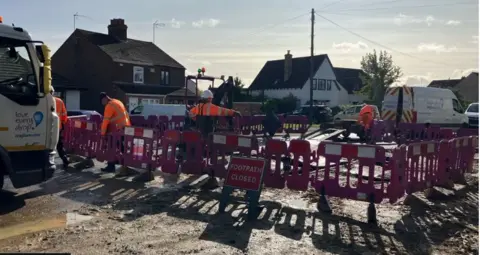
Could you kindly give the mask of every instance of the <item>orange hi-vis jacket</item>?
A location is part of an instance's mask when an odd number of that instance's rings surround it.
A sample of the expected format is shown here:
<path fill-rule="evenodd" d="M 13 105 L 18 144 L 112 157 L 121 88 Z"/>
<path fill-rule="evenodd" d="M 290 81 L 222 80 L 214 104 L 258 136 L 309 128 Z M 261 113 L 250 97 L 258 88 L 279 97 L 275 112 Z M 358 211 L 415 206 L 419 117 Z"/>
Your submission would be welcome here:
<path fill-rule="evenodd" d="M 56 108 L 56 112 L 59 118 L 60 128 L 67 123 L 68 120 L 67 111 L 64 103 L 61 98 L 55 97 L 54 96 L 55 100 Z"/>
<path fill-rule="evenodd" d="M 109 133 L 119 130 L 126 126 L 130 126 L 131 125 L 128 113 L 123 103 L 116 99 L 111 99 L 105 107 L 104 115 L 103 120 L 101 127 L 101 134 L 104 135 L 108 132 Z"/>
<path fill-rule="evenodd" d="M 234 110 L 226 108 L 220 107 L 209 102 L 210 103 L 201 103 L 197 105 L 190 110 L 190 115 L 191 113 L 193 120 L 197 115 L 206 116 L 233 116 L 235 112 Z"/>
<path fill-rule="evenodd" d="M 370 105 L 365 105 L 365 106 L 361 108 L 359 115 L 359 121 L 367 130 L 370 126 L 371 121 L 375 118 L 375 108 Z"/>

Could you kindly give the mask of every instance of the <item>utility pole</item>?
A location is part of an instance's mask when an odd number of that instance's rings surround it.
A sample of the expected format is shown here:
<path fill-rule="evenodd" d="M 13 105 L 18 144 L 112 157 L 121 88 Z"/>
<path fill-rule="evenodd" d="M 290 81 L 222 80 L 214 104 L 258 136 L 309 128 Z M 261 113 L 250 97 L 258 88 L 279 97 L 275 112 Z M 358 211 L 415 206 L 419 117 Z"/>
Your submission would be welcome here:
<path fill-rule="evenodd" d="M 312 7 L 311 14 L 311 42 L 310 61 L 310 108 L 310 112 L 309 116 L 310 124 L 312 124 L 313 118 L 314 109 L 313 108 L 313 87 L 314 67 L 314 32 L 315 16 L 315 12 L 313 8 Z"/>
<path fill-rule="evenodd" d="M 153 24 L 153 42 L 155 45 L 155 32 L 156 28 L 161 27 L 165 27 L 165 24 L 163 23 L 159 23 L 157 19 Z"/>

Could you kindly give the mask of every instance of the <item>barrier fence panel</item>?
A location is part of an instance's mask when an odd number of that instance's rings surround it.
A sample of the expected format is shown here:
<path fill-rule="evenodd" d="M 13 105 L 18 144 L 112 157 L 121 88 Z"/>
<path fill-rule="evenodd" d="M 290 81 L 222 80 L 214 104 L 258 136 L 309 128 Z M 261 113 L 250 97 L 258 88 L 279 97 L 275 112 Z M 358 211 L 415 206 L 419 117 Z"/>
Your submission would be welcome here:
<path fill-rule="evenodd" d="M 225 178 L 227 169 L 228 157 L 229 156 L 233 155 L 234 152 L 240 152 L 244 156 L 250 156 L 254 155 L 253 151 L 256 151 L 256 155 L 258 155 L 258 143 L 251 141 L 257 139 L 254 137 L 244 136 L 240 136 L 236 134 L 211 134 L 209 138 L 209 152 L 207 164 L 207 168 L 212 172 L 208 173 L 213 176 L 221 178 Z"/>
<path fill-rule="evenodd" d="M 182 156 L 181 172 L 186 174 L 201 175 L 204 173 L 206 165 L 206 160 L 204 157 L 206 153 L 207 149 L 205 147 L 206 145 L 202 138 L 201 133 L 196 131 L 184 131 L 182 134 L 182 140 L 184 147 L 184 152 Z"/>
<path fill-rule="evenodd" d="M 412 194 L 412 193 L 424 190 L 433 186 L 433 182 L 437 173 L 438 167 L 439 151 L 438 142 L 434 141 L 430 142 L 425 142 L 415 143 L 408 145 L 407 150 L 407 168 L 406 172 L 407 182 L 407 188 L 406 190 L 407 194 Z"/>
<path fill-rule="evenodd" d="M 266 159 L 266 170 L 264 176 L 264 183 L 266 187 L 281 189 L 285 188 L 285 175 L 286 175 L 284 167 L 283 161 L 289 153 L 288 152 L 287 143 L 284 141 L 271 139 L 267 141 L 265 147 L 264 156 Z"/>
<path fill-rule="evenodd" d="M 315 189 L 321 194 L 342 198 L 380 203 L 386 195 L 386 191 L 389 180 L 385 178 L 387 170 L 386 165 L 385 149 L 380 146 L 345 144 L 329 142 L 323 142 L 319 145 L 317 153 L 319 158 L 322 157 L 325 159 L 325 166 L 324 170 L 318 170 L 312 182 Z M 340 166 L 342 157 L 347 160 L 345 172 Z M 358 161 L 358 166 L 352 163 L 354 160 Z M 345 179 L 341 176 L 346 175 Z"/>
<path fill-rule="evenodd" d="M 456 133 L 456 137 L 474 136 L 478 136 L 479 132 L 479 129 L 477 128 L 459 128 Z"/>
<path fill-rule="evenodd" d="M 264 134 L 263 129 L 264 129 L 263 124 L 264 117 L 262 116 L 252 116 L 250 120 L 250 129 L 252 134 L 255 135 L 262 135 Z"/>
<path fill-rule="evenodd" d="M 140 127 L 125 127 L 124 132 L 124 150 L 123 156 L 121 161 L 122 165 L 137 168 L 152 170 L 152 165 L 153 161 L 152 159 L 153 153 L 153 142 L 156 137 L 156 132 L 152 129 Z"/>
<path fill-rule="evenodd" d="M 161 140 L 161 146 L 157 149 L 155 153 L 157 160 L 156 167 L 160 166 L 162 171 L 163 172 L 171 174 L 177 174 L 179 169 L 179 164 L 178 164 L 176 155 L 177 153 L 177 149 L 180 144 L 181 140 L 181 131 L 177 130 L 166 130 Z"/>
<path fill-rule="evenodd" d="M 284 129 L 286 133 L 304 133 L 308 131 L 308 118 L 305 116 L 287 116 L 284 123 L 283 128 Z"/>
<path fill-rule="evenodd" d="M 286 182 L 286 186 L 290 189 L 295 190 L 299 190 L 303 191 L 307 189 L 310 183 L 310 173 L 311 167 L 312 155 L 309 141 L 295 139 L 290 141 L 290 144 L 288 148 L 288 154 L 292 155 L 292 159 L 291 170 L 290 174 L 285 174 Z"/>
<path fill-rule="evenodd" d="M 386 163 L 386 168 L 390 170 L 390 183 L 387 188 L 387 195 L 391 204 L 396 202 L 405 195 L 406 185 L 407 185 L 405 176 L 406 172 L 407 163 L 406 158 L 407 148 L 404 144 L 399 147 L 395 148 L 392 152 L 392 156 L 390 160 Z"/>
<path fill-rule="evenodd" d="M 241 134 L 246 135 L 250 135 L 251 131 L 251 117 L 249 116 L 243 116 L 239 118 L 239 125 L 241 130 Z"/>
<path fill-rule="evenodd" d="M 103 161 L 114 162 L 118 160 L 122 155 L 121 149 L 121 145 L 123 138 L 123 129 L 122 131 L 111 133 L 101 137 L 96 150 L 96 159 L 101 162 Z"/>

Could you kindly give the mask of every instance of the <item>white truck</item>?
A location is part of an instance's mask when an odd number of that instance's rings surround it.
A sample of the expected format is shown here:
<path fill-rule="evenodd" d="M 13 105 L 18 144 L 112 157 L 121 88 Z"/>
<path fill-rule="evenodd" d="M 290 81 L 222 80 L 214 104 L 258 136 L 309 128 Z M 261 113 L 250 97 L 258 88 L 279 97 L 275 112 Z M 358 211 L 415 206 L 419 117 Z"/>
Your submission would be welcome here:
<path fill-rule="evenodd" d="M 20 188 L 40 183 L 52 177 L 56 168 L 54 160 L 56 145 L 58 141 L 59 129 L 59 119 L 55 110 L 55 102 L 51 92 L 51 61 L 49 48 L 40 41 L 32 41 L 31 37 L 27 31 L 22 28 L 11 25 L 3 24 L 3 18 L 0 16 L 0 110 L 2 118 L 0 118 L 0 189 L 3 188 L 5 176 L 9 176 L 14 188 Z"/>

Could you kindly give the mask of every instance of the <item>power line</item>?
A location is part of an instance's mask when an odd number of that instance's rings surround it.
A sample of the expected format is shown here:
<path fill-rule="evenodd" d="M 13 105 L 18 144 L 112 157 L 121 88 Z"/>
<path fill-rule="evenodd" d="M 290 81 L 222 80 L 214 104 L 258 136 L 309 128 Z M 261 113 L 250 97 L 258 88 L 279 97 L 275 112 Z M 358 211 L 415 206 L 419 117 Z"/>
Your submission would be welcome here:
<path fill-rule="evenodd" d="M 327 21 L 340 28 L 360 38 L 373 44 L 396 53 L 410 57 L 421 61 L 428 62 L 439 65 L 444 65 L 450 67 L 452 66 L 450 65 L 442 62 L 438 62 L 422 59 L 407 53 L 402 52 L 392 48 L 371 40 L 342 26 L 335 22 L 317 13 L 316 14 L 316 15 Z"/>
<path fill-rule="evenodd" d="M 333 13 L 327 12 L 318 12 L 316 13 L 335 14 L 348 14 L 348 12 L 355 12 L 370 11 L 389 10 L 396 9 L 394 10 L 401 9 L 414 9 L 421 8 L 438 7 L 451 6 L 464 5 L 468 5 L 472 4 L 478 5 L 478 3 L 473 2 L 469 1 L 471 2 L 463 2 L 451 3 L 437 4 L 425 5 L 399 6 L 385 7 L 371 8 L 367 8 L 347 9 L 339 10 L 336 12 L 331 12 Z"/>
<path fill-rule="evenodd" d="M 242 38 L 248 36 L 258 35 L 258 34 L 267 30 L 270 29 L 274 28 L 289 22 L 292 21 L 299 19 L 308 15 L 310 15 L 310 12 L 306 12 L 302 14 L 297 16 L 286 19 L 271 25 L 264 26 L 257 28 L 255 32 L 244 34 L 239 34 L 232 37 L 227 38 L 223 40 L 217 41 L 204 46 L 203 48 L 216 45 L 224 42 L 228 40 L 233 40 L 238 38 Z M 197 54 L 193 54 L 188 57 L 193 57 Z"/>

